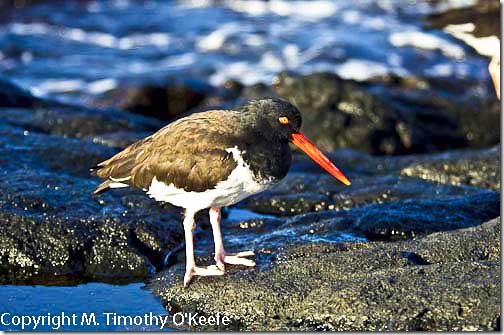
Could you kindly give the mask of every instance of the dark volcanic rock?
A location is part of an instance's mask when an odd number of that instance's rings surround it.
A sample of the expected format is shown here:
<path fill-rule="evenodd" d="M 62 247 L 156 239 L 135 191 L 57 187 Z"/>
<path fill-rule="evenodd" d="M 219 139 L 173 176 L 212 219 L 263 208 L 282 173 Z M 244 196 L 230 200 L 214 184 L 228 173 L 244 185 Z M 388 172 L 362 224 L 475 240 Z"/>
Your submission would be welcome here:
<path fill-rule="evenodd" d="M 292 172 L 274 188 L 245 200 L 241 205 L 259 213 L 286 216 L 324 210 L 343 210 L 371 204 L 402 201 L 410 199 L 442 199 L 459 195 L 467 195 L 479 191 L 478 188 L 498 190 L 500 186 L 500 146 L 488 150 L 454 151 L 431 155 L 413 155 L 398 157 L 375 157 L 347 150 L 334 152 L 329 156 L 342 168 L 352 181 L 352 186 L 346 187 L 324 172 L 314 163 L 308 159 L 295 156 Z"/>
<path fill-rule="evenodd" d="M 352 187 L 346 187 L 337 183 L 332 177 L 324 175 L 313 175 L 292 173 L 274 189 L 254 196 L 244 201 L 242 205 L 258 213 L 282 216 L 290 216 L 305 213 L 326 210 L 344 210 L 371 204 L 379 204 L 389 202 L 394 202 L 412 199 L 434 199 L 439 200 L 458 195 L 465 195 L 478 192 L 478 189 L 469 187 L 455 187 L 447 185 L 423 181 L 418 179 L 392 175 L 376 176 L 355 176 L 352 180 Z"/>
<path fill-rule="evenodd" d="M 131 194 L 123 202 L 121 193 L 117 192 L 98 197 L 90 195 L 99 182 L 90 176 L 89 168 L 114 154 L 117 150 L 93 142 L 93 135 L 113 131 L 136 131 L 137 135 L 155 125 L 156 121 L 122 112 L 106 112 L 42 101 L 32 108 L 14 108 L 0 109 L 0 227 L 0 282 L 7 283 L 29 282 L 34 283 L 45 283 L 53 281 L 62 276 L 71 276 L 80 280 L 137 280 L 147 278 L 156 267 L 162 267 L 165 253 L 180 247 L 182 234 L 178 211 L 158 206 L 154 201 L 145 197 L 145 202 L 132 205 Z M 16 100 L 16 106 L 24 104 Z"/>
<path fill-rule="evenodd" d="M 437 78 L 433 78 L 428 80 L 432 88 L 428 90 L 407 90 L 395 87 L 382 87 L 376 88 L 372 91 L 392 107 L 401 112 L 397 129 L 404 144 L 415 152 L 430 152 L 441 149 L 470 147 L 481 148 L 499 143 L 500 135 L 500 126 L 496 126 L 496 121 L 500 116 L 500 105 L 497 99 L 492 95 L 475 95 L 467 91 L 474 83 L 463 83 L 467 88 L 454 87 L 452 82 Z M 448 146 L 442 141 L 454 141 Z M 422 148 L 422 146 L 427 150 L 416 150 L 415 147 Z M 436 126 L 435 122 L 444 122 Z M 444 92 L 442 94 L 433 92 Z"/>
<path fill-rule="evenodd" d="M 443 230 L 449 230 L 472 226 L 498 216 L 500 212 L 500 194 L 493 192 L 482 192 L 467 196 L 446 198 L 442 200 L 411 200 L 396 202 L 392 202 L 380 205 L 371 205 L 336 213 L 326 212 L 313 213 L 294 217 L 288 224 L 279 227 L 283 229 L 289 227 L 296 230 L 296 234 L 314 234 L 329 240 L 335 232 L 347 231 L 364 235 L 370 239 L 397 239 L 411 238 L 417 235 Z"/>
<path fill-rule="evenodd" d="M 444 160 L 437 160 L 415 163 L 401 170 L 401 174 L 433 181 L 444 184 L 461 185 L 463 184 L 498 190 L 500 189 L 500 177 L 501 173 L 500 166 L 500 158 L 497 152 L 482 152 L 459 157 L 455 156 Z"/>
<path fill-rule="evenodd" d="M 144 279 L 157 267 L 161 267 L 164 253 L 179 247 L 182 231 L 177 214 L 167 209 L 138 207 L 130 208 L 121 205 L 120 195 L 109 195 L 99 198 L 90 195 L 97 182 L 54 172 L 45 172 L 41 169 L 35 172 L 24 171 L 20 173 L 2 173 L 0 204 L 1 212 L 0 238 L 1 282 L 43 282 L 48 276 L 77 275 L 82 279 L 114 280 L 124 278 L 139 280 Z"/>
<path fill-rule="evenodd" d="M 415 241 L 388 243 L 343 243 L 337 244 L 317 243 L 287 248 L 276 255 L 271 263 L 261 270 L 240 272 L 217 278 L 198 278 L 187 290 L 182 287 L 182 267 L 172 269 L 159 274 L 150 284 L 151 288 L 168 304 L 168 310 L 197 313 L 204 315 L 226 314 L 234 321 L 227 329 L 242 330 L 471 330 L 495 330 L 499 325 L 500 307 L 499 266 L 500 242 L 500 220 L 496 219 L 474 228 L 437 233 Z M 199 331 L 213 328 L 208 326 L 192 326 Z M 438 247 L 431 253 L 433 244 Z M 448 245 L 440 246 L 444 240 Z"/>
<path fill-rule="evenodd" d="M 8 10 L 12 10 L 19 9 L 29 6 L 50 1 L 51 0 L 2 0 L 0 3 L 0 9 Z"/>
<path fill-rule="evenodd" d="M 13 84 L 9 81 L 0 77 L 0 107 L 25 107 L 27 108 L 32 107 L 41 102 L 40 100 L 34 97 L 28 92 Z"/>
<path fill-rule="evenodd" d="M 370 205 L 338 211 L 330 210 L 319 211 L 295 216 L 279 224 L 275 224 L 269 229 L 265 228 L 256 235 L 252 230 L 242 236 L 238 233 L 233 232 L 231 243 L 236 248 L 244 247 L 269 250 L 286 245 L 309 241 L 337 241 L 342 238 L 342 234 L 347 233 L 351 236 L 364 236 L 371 240 L 393 240 L 408 239 L 434 232 L 468 227 L 476 225 L 498 216 L 500 212 L 500 194 L 490 191 L 477 191 L 471 190 L 468 195 L 460 196 L 443 196 L 437 199 L 433 197 L 421 199 L 410 199 Z M 225 224 L 224 232 L 228 229 Z"/>
<path fill-rule="evenodd" d="M 96 235 L 92 239 L 92 245 L 89 249 L 85 251 L 86 255 L 84 264 L 85 270 L 85 275 L 92 277 L 110 277 L 114 279 L 118 279 L 124 276 L 129 277 L 146 278 L 148 274 L 154 272 L 154 268 L 147 257 L 141 254 L 129 241 L 132 237 L 130 231 L 131 227 L 127 224 L 108 223 L 98 227 Z"/>
<path fill-rule="evenodd" d="M 399 87 L 368 86 L 341 79 L 336 75 L 325 73 L 313 74 L 305 76 L 294 76 L 287 73 L 282 73 L 273 87 L 276 94 L 287 99 L 299 107 L 303 115 L 303 130 L 327 151 L 343 147 L 357 149 L 374 154 L 395 154 L 418 153 L 472 146 L 479 147 L 497 144 L 500 138 L 500 132 L 497 126 L 500 116 L 498 103 L 494 98 L 468 97 L 462 101 L 458 95 L 451 98 L 436 95 L 430 90 L 405 90 Z"/>
<path fill-rule="evenodd" d="M 97 135 L 107 134 L 117 132 L 126 131 L 147 132 L 156 130 L 162 126 L 158 121 L 133 115 L 123 116 L 121 112 L 109 110 L 110 111 L 102 111 L 73 106 L 63 105 L 45 106 L 33 109 L 24 109 L 18 108 L 4 109 L 0 109 L 0 117 L 6 122 L 14 126 L 22 128 L 29 131 L 72 137 L 93 137 Z"/>
<path fill-rule="evenodd" d="M 418 256 L 426 262 L 431 263 L 448 262 L 457 262 L 467 260 L 473 261 L 486 260 L 494 261 L 500 259 L 500 242 L 499 238 L 501 229 L 500 219 L 495 219 L 478 226 L 460 230 L 456 233 L 449 234 L 440 232 L 429 235 L 422 239 L 418 245 L 422 247 L 415 251 Z"/>
<path fill-rule="evenodd" d="M 153 117 L 163 120 L 171 120 L 187 112 L 191 109 L 199 105 L 205 98 L 208 93 L 209 88 L 204 88 L 197 89 L 186 85 L 178 84 L 165 86 L 149 86 L 129 87 L 113 89 L 100 98 L 95 99 L 93 105 L 101 107 L 113 107 L 128 111 L 132 113 Z"/>
<path fill-rule="evenodd" d="M 282 215 L 294 215 L 323 209 L 330 205 L 330 198 L 324 195 L 316 193 L 277 194 L 270 192 L 266 192 L 246 201 L 246 206 L 256 212 L 265 214 Z"/>
<path fill-rule="evenodd" d="M 303 112 L 303 131 L 325 150 L 332 150 L 342 147 L 353 148 L 372 153 L 400 153 L 404 146 L 395 128 L 397 119 L 396 111 L 390 109 L 380 101 L 361 88 L 358 84 L 340 79 L 337 75 L 325 73 L 299 77 L 283 73 L 279 77 L 274 89 L 278 95 L 287 99 L 293 103 Z"/>
<path fill-rule="evenodd" d="M 95 135 L 129 131 L 142 132 L 151 132 L 160 128 L 162 124 L 157 120 L 112 110 L 99 110 L 44 100 L 35 97 L 26 91 L 5 80 L 0 78 L 0 118 L 7 124 L 30 131 L 74 137 L 91 137 Z"/>

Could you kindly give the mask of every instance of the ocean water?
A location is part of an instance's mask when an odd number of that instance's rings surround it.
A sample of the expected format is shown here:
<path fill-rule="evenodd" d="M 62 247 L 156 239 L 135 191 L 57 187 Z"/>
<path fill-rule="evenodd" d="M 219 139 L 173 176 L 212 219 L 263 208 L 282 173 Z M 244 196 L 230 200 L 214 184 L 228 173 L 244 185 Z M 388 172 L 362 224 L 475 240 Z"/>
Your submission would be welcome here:
<path fill-rule="evenodd" d="M 161 301 L 153 296 L 149 290 L 145 289 L 143 283 L 136 283 L 125 285 L 116 285 L 101 283 L 88 283 L 75 286 L 28 286 L 0 285 L 0 331 L 79 331 L 155 331 L 172 330 L 172 328 L 161 328 L 161 323 L 157 324 L 153 321 L 156 316 L 166 317 L 167 312 L 162 306 Z M 36 324 L 35 319 L 29 317 L 46 317 Z M 25 317 L 24 326 L 22 319 L 23 315 Z"/>
<path fill-rule="evenodd" d="M 154 1 L 115 0 L 111 1 L 81 1 L 49 2 L 17 10 L 5 15 L 0 23 L 0 72 L 37 95 L 54 97 L 75 103 L 86 102 L 88 98 L 124 84 L 165 82 L 170 76 L 185 80 L 197 79 L 213 85 L 221 85 L 229 79 L 238 80 L 245 84 L 272 83 L 279 72 L 285 70 L 304 74 L 319 71 L 335 72 L 344 78 L 362 80 L 391 73 L 402 76 L 463 78 L 487 78 L 486 61 L 443 30 L 424 30 L 422 20 L 425 15 L 449 8 L 472 4 L 472 0 L 410 1 L 376 0 L 346 1 L 341 0 L 289 1 L 232 0 Z"/>

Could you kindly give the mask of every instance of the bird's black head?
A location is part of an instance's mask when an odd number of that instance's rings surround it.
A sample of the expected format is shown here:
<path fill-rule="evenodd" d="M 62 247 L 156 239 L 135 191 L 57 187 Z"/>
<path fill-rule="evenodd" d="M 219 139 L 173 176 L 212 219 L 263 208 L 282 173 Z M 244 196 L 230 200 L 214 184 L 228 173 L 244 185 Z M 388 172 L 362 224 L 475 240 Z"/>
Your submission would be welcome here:
<path fill-rule="evenodd" d="M 251 101 L 242 109 L 247 113 L 252 114 L 255 120 L 255 126 L 257 129 L 263 136 L 275 138 L 283 142 L 291 141 L 292 134 L 300 131 L 302 119 L 301 118 L 301 114 L 297 108 L 287 101 L 279 98 L 263 98 L 265 99 Z"/>
<path fill-rule="evenodd" d="M 305 152 L 305 153 L 329 173 L 346 185 L 350 185 L 350 181 L 317 147 L 300 132 L 301 124 L 301 115 L 298 109 L 286 100 L 275 98 L 266 98 L 264 99 L 251 101 L 241 109 L 243 120 L 243 125 L 249 129 L 246 130 L 252 132 L 253 137 L 261 137 L 267 140 L 268 144 L 272 146 L 287 144 L 289 141 Z"/>

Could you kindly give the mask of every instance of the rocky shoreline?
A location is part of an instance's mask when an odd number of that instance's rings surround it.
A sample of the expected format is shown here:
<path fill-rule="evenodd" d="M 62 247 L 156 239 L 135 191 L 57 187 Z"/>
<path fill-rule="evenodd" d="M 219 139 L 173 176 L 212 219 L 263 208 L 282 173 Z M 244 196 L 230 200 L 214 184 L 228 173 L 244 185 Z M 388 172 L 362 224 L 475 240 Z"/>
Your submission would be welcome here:
<path fill-rule="evenodd" d="M 36 98 L 4 79 L 0 80 L 0 189 L 0 284 L 57 284 L 87 281 L 123 282 L 148 281 L 150 289 L 163 300 L 169 311 L 199 312 L 203 314 L 224 313 L 233 319 L 231 330 L 491 330 L 500 327 L 500 278 L 500 152 L 499 105 L 492 96 L 479 96 L 468 103 L 447 94 L 433 98 L 428 90 L 418 90 L 391 79 L 361 84 L 324 73 L 298 77 L 284 72 L 274 85 L 245 87 L 233 82 L 220 89 L 177 87 L 163 96 L 179 96 L 186 106 L 164 117 L 134 101 L 121 102 L 121 96 L 146 100 L 140 88 L 134 95 L 117 91 L 92 103 L 97 107 L 74 106 Z M 126 145 L 158 129 L 168 120 L 200 109 L 232 107 L 260 95 L 280 95 L 296 103 L 304 113 L 306 130 L 354 182 L 350 188 L 336 184 L 306 157 L 295 154 L 293 167 L 285 180 L 271 190 L 255 196 L 224 212 L 224 236 L 229 250 L 255 249 L 257 266 L 253 271 L 233 267 L 224 278 L 198 278 L 187 290 L 182 289 L 183 235 L 179 209 L 156 203 L 138 191 L 117 190 L 96 198 L 90 194 L 100 181 L 89 175 L 89 168 Z M 196 238 L 198 262 L 211 265 L 212 239 L 206 213 L 200 213 Z M 379 85 L 388 85 L 392 96 L 377 94 Z M 236 220 L 235 211 L 251 214 Z M 315 125 L 322 125 L 322 131 L 314 133 Z"/>
<path fill-rule="evenodd" d="M 316 243 L 287 247 L 278 250 L 270 262 L 255 271 L 239 271 L 223 278 L 199 280 L 188 289 L 184 289 L 180 283 L 183 272 L 179 267 L 160 273 L 150 284 L 151 288 L 167 302 L 170 310 L 203 315 L 213 315 L 220 313 L 228 316 L 233 322 L 227 329 L 238 330 L 312 331 L 317 330 L 359 331 L 367 330 L 497 330 L 500 323 L 500 285 L 498 279 L 500 272 L 500 219 L 495 219 L 476 227 L 431 234 L 419 239 L 397 242 L 338 243 Z M 210 330 L 216 328 L 197 326 L 196 330 Z"/>

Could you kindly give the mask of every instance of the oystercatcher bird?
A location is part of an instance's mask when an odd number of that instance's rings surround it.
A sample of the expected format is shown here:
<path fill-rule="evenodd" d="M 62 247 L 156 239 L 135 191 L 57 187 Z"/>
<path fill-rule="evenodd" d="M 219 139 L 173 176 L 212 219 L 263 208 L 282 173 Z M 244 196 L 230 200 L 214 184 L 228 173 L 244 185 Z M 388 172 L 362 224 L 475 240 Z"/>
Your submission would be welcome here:
<path fill-rule="evenodd" d="M 204 276 L 223 275 L 225 264 L 235 264 L 254 267 L 255 262 L 245 257 L 254 256 L 254 251 L 246 251 L 233 254 L 227 253 L 224 247 L 220 228 L 221 208 L 235 204 L 243 199 L 273 186 L 286 175 L 291 164 L 290 142 L 297 146 L 329 173 L 347 186 L 351 183 L 338 168 L 300 132 L 301 115 L 297 108 L 285 100 L 273 98 L 252 101 L 243 107 L 235 110 L 215 110 L 198 113 L 174 121 L 150 136 L 133 144 L 109 159 L 97 165 L 93 170 L 96 175 L 106 180 L 94 191 L 95 195 L 112 188 L 133 187 L 141 188 L 151 197 L 160 202 L 167 202 L 185 209 L 184 227 L 186 251 L 186 270 L 184 278 L 184 287 L 188 285 L 194 275 Z M 203 209 L 209 209 L 209 215 L 214 237 L 216 266 L 200 267 L 195 265 L 193 233 L 195 226 L 194 214 Z"/>

